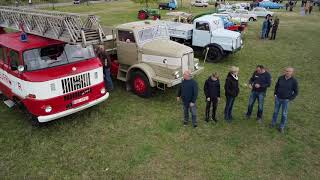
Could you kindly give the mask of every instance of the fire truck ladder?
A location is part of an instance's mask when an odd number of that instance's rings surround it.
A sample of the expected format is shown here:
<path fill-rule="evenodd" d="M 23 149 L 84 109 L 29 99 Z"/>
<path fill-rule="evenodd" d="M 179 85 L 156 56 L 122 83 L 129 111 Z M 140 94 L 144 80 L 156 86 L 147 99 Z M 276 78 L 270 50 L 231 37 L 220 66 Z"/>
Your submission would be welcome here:
<path fill-rule="evenodd" d="M 14 8 L 16 7 L 8 7 L 0 6 L 0 27 L 9 28 L 17 30 L 22 30 L 27 33 L 58 40 L 66 42 L 72 44 L 80 44 L 86 46 L 92 44 L 99 44 L 106 41 L 106 36 L 101 27 L 96 17 L 90 14 L 83 23 L 79 15 L 66 13 L 54 12 L 37 10 Z"/>

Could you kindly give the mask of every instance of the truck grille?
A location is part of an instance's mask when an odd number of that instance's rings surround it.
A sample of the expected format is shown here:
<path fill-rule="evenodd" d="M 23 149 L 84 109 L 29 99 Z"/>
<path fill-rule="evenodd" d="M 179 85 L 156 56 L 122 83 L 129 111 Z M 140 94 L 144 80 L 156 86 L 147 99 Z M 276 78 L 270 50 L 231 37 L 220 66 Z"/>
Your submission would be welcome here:
<path fill-rule="evenodd" d="M 77 99 L 88 94 L 92 92 L 92 89 L 91 88 L 87 88 L 87 89 L 80 90 L 80 91 L 69 94 L 64 96 L 64 100 L 67 101 L 75 99 Z"/>
<path fill-rule="evenodd" d="M 63 92 L 65 94 L 71 92 L 87 87 L 91 85 L 90 77 L 90 73 L 86 73 L 84 74 L 78 75 L 73 77 L 67 78 L 61 80 L 62 84 Z"/>

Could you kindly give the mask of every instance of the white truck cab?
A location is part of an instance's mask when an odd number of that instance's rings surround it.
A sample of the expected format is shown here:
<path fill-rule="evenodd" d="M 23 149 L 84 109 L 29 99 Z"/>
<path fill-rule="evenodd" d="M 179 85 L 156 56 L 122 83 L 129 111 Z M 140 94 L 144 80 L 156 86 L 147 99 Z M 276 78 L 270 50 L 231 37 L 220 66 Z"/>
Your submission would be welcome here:
<path fill-rule="evenodd" d="M 172 39 L 181 42 L 185 42 L 189 41 L 189 44 L 196 48 L 200 48 L 203 50 L 203 54 L 207 60 L 212 62 L 221 59 L 225 55 L 236 52 L 242 48 L 242 41 L 240 33 L 224 29 L 223 22 L 221 18 L 210 15 L 205 15 L 194 20 L 193 24 L 188 25 L 188 24 L 177 23 L 175 22 L 168 23 L 169 34 Z"/>

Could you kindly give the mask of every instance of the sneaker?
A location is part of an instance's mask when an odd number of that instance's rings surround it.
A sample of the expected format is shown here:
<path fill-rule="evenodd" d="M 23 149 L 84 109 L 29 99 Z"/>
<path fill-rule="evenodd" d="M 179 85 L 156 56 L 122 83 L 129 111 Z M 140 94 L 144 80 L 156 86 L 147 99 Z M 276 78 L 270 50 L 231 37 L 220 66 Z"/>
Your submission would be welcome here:
<path fill-rule="evenodd" d="M 262 124 L 263 121 L 262 118 L 257 118 L 257 122 L 260 124 Z"/>
<path fill-rule="evenodd" d="M 250 118 L 250 116 L 246 114 L 245 117 L 248 121 Z"/>
<path fill-rule="evenodd" d="M 182 124 L 186 127 L 188 124 L 188 122 L 185 122 Z"/>
<path fill-rule="evenodd" d="M 269 128 L 271 128 L 271 129 L 275 127 L 275 125 L 271 124 L 270 123 Z"/>
<path fill-rule="evenodd" d="M 216 124 L 218 121 L 216 118 L 212 118 L 212 119 Z"/>
<path fill-rule="evenodd" d="M 197 125 L 194 125 L 193 128 L 197 128 Z"/>
<path fill-rule="evenodd" d="M 208 123 L 209 122 L 209 118 L 207 118 L 204 120 Z"/>
<path fill-rule="evenodd" d="M 284 128 L 280 128 L 278 129 L 281 134 L 284 134 L 285 130 L 284 132 Z"/>

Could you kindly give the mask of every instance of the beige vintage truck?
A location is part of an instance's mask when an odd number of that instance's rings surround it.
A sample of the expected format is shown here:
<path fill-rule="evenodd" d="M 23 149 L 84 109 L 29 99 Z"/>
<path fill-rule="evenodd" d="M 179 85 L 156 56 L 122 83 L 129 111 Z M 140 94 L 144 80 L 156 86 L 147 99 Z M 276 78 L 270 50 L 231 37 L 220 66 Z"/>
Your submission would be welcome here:
<path fill-rule="evenodd" d="M 126 82 L 127 86 L 127 90 L 131 90 L 140 97 L 151 97 L 153 87 L 164 90 L 168 87 L 172 87 L 181 83 L 183 72 L 189 70 L 192 75 L 198 75 L 204 68 L 199 66 L 199 60 L 194 57 L 193 49 L 189 47 L 170 40 L 167 25 L 160 21 L 139 21 L 119 25 L 112 31 L 112 35 L 108 36 L 109 41 L 105 42 L 106 51 L 109 52 L 112 60 L 111 73 L 116 79 Z"/>

